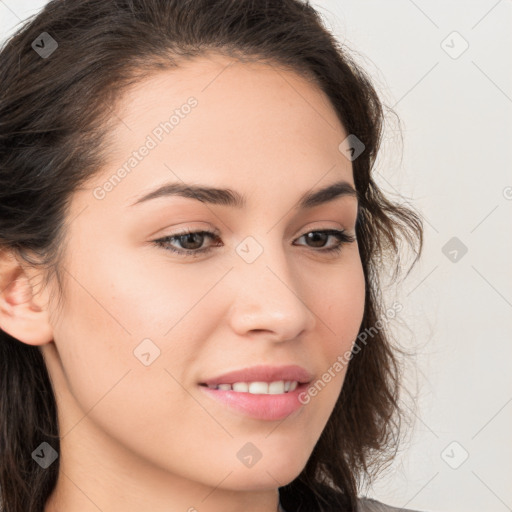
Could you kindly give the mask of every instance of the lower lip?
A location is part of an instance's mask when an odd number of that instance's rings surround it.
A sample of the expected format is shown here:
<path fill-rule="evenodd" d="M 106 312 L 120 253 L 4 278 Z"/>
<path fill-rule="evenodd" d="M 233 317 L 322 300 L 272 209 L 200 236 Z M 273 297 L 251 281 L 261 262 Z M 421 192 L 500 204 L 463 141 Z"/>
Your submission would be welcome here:
<path fill-rule="evenodd" d="M 246 392 L 229 391 L 209 388 L 201 385 L 199 386 L 207 395 L 232 409 L 255 419 L 271 421 L 282 420 L 297 410 L 303 405 L 299 400 L 300 393 L 306 390 L 308 385 L 306 382 L 298 385 L 296 389 L 290 392 L 279 394 L 253 394 Z"/>

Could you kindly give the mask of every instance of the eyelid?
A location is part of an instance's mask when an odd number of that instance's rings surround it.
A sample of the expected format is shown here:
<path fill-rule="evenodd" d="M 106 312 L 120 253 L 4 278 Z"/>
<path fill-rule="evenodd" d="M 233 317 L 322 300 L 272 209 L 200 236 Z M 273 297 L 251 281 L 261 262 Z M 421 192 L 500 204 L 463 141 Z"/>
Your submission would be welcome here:
<path fill-rule="evenodd" d="M 221 231 L 212 224 L 208 222 L 202 222 L 200 226 L 190 224 L 190 223 L 185 226 L 175 228 L 175 230 L 167 233 L 167 228 L 162 235 L 150 235 L 153 240 L 155 237 L 162 238 L 178 236 L 189 234 L 189 233 L 206 232 L 210 231 L 217 236 L 221 236 Z M 160 230 L 156 233 L 159 233 L 163 230 Z"/>
<path fill-rule="evenodd" d="M 221 231 L 211 225 L 207 225 L 209 226 L 205 228 L 201 227 L 191 227 L 189 226 L 181 228 L 178 228 L 178 231 L 175 231 L 167 235 L 163 235 L 163 237 L 168 237 L 185 235 L 191 233 L 195 233 L 210 232 L 217 236 L 221 236 Z"/>

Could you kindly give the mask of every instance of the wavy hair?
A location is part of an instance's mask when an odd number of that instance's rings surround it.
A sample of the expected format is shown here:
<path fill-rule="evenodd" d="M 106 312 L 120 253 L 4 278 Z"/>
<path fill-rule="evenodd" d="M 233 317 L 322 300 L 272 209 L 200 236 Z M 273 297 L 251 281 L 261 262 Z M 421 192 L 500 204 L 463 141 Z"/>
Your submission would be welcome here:
<path fill-rule="evenodd" d="M 0 49 L 0 248 L 11 251 L 29 264 L 44 267 L 47 281 L 55 276 L 62 292 L 60 258 L 65 238 L 68 207 L 74 191 L 99 171 L 108 155 L 107 138 L 115 120 L 113 113 L 125 90 L 151 74 L 213 51 L 242 61 L 261 61 L 294 71 L 309 79 L 326 94 L 346 131 L 364 143 L 365 151 L 352 162 L 359 203 L 356 231 L 366 284 L 365 310 L 360 333 L 374 327 L 384 309 L 379 282 L 384 260 L 394 263 L 397 275 L 402 239 L 414 249 L 416 263 L 422 249 L 423 225 L 420 217 L 412 208 L 389 200 L 377 186 L 372 173 L 381 142 L 385 117 L 383 105 L 369 77 L 325 27 L 320 14 L 304 0 L 52 0 L 37 14 L 28 19 Z M 294 481 L 279 488 L 281 503 L 289 511 L 356 511 L 359 484 L 393 456 L 403 413 L 399 404 L 401 373 L 397 350 L 384 327 L 369 338 L 349 364 L 342 390 L 332 413 L 305 467 Z M 33 461 L 30 453 L 44 440 L 59 450 L 59 430 L 54 390 L 39 347 L 27 345 L 0 330 L 0 504 L 3 512 L 42 512 L 58 478 L 59 458 L 46 470 Z M 43 59 L 31 44 L 45 31 L 59 44 L 51 55 Z"/>

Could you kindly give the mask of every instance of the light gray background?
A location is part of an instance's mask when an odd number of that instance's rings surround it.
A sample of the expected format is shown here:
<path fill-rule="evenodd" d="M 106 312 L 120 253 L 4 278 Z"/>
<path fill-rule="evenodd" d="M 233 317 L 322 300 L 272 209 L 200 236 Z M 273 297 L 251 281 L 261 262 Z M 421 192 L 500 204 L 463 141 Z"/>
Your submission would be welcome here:
<path fill-rule="evenodd" d="M 388 300 L 399 300 L 404 308 L 392 326 L 403 345 L 416 351 L 417 372 L 408 372 L 407 381 L 416 405 L 410 414 L 415 420 L 414 430 L 393 464 L 367 493 L 391 505 L 433 512 L 512 512 L 512 374 L 512 281 L 511 276 L 512 228 L 512 1 L 396 0 L 319 0 L 312 2 L 340 41 L 356 52 L 357 59 L 373 77 L 383 100 L 399 114 L 404 138 L 403 152 L 396 126 L 389 124 L 378 168 L 378 183 L 390 194 L 396 193 L 420 210 L 425 224 L 425 252 L 418 266 Z M 0 0 L 0 34 L 3 41 L 19 21 L 38 11 L 47 2 L 38 0 Z M 448 247 L 443 254 L 443 246 L 455 236 L 460 248 Z M 463 256 L 460 243 L 468 248 Z"/>

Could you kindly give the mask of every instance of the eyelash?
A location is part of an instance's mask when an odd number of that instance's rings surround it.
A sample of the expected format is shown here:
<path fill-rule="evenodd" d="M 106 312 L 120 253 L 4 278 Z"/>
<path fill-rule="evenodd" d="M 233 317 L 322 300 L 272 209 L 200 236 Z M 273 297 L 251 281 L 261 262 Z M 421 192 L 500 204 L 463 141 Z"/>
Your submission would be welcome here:
<path fill-rule="evenodd" d="M 207 235 L 208 238 L 213 239 L 218 238 L 218 233 L 203 230 L 199 231 L 193 231 L 187 230 L 179 234 L 171 235 L 155 240 L 154 243 L 158 246 L 182 256 L 186 256 L 197 257 L 212 250 L 212 246 L 207 247 L 194 250 L 188 249 L 178 249 L 167 244 L 172 241 L 188 235 L 198 234 L 203 235 Z M 299 239 L 310 233 L 321 233 L 336 237 L 339 240 L 337 245 L 328 249 L 319 249 L 315 252 L 327 253 L 336 255 L 341 251 L 344 245 L 354 242 L 357 239 L 352 235 L 348 234 L 345 230 L 326 229 L 324 230 L 317 230 L 309 231 L 300 236 Z"/>

